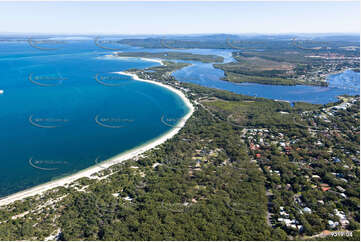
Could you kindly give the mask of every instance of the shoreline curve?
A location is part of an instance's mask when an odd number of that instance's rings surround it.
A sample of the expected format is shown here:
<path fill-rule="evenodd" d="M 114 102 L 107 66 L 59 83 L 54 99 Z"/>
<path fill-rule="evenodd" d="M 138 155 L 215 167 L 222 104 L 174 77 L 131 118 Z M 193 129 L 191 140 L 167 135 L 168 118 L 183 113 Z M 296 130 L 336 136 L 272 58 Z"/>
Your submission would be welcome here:
<path fill-rule="evenodd" d="M 165 133 L 129 150 L 123 152 L 102 162 L 93 165 L 87 168 L 70 175 L 51 181 L 11 194 L 0 199 L 0 207 L 5 206 L 14 202 L 20 200 L 33 196 L 42 194 L 47 191 L 60 186 L 65 186 L 81 178 L 86 177 L 91 178 L 91 175 L 106 169 L 113 165 L 118 164 L 124 161 L 132 158 L 152 149 L 170 139 L 177 134 L 194 112 L 194 107 L 188 98 L 179 90 L 171 86 L 154 81 L 141 79 L 135 74 L 124 72 L 113 72 L 118 74 L 130 76 L 135 80 L 149 83 L 157 85 L 167 89 L 179 96 L 188 108 L 189 110 L 187 114 L 181 119 L 175 127 Z M 151 60 L 157 62 L 163 65 L 162 60 Z M 146 59 L 146 61 L 150 61 L 150 59 Z"/>

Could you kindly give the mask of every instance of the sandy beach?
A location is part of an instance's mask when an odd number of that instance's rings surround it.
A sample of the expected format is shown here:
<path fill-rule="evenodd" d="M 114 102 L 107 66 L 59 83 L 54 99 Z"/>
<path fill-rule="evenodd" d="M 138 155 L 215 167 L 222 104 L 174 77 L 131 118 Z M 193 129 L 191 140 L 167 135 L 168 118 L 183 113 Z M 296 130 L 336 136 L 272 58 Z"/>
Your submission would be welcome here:
<path fill-rule="evenodd" d="M 117 52 L 112 53 L 114 54 L 110 54 L 99 57 L 97 57 L 101 59 L 103 58 L 108 59 L 106 58 L 111 59 L 123 59 L 127 60 L 132 59 L 139 59 L 145 61 L 151 62 L 155 62 L 160 64 L 163 65 L 163 61 L 160 59 L 155 59 L 140 57 L 130 57 L 116 56 L 116 54 Z"/>
<path fill-rule="evenodd" d="M 189 109 L 189 111 L 176 126 L 164 134 L 151 140 L 144 144 L 122 153 L 105 161 L 100 163 L 102 165 L 94 165 L 69 176 L 52 181 L 30 188 L 26 190 L 15 193 L 3 198 L 0 201 L 0 207 L 11 203 L 17 200 L 20 200 L 32 196 L 41 194 L 51 189 L 55 188 L 59 186 L 65 186 L 75 181 L 80 178 L 85 177 L 91 177 L 91 175 L 95 173 L 105 169 L 115 164 L 121 163 L 123 161 L 130 159 L 163 143 L 167 140 L 171 138 L 178 133 L 180 129 L 184 126 L 186 122 L 191 116 L 194 111 L 194 107 L 191 103 L 181 91 L 167 85 L 153 81 L 141 79 L 136 75 L 134 74 L 123 72 L 116 72 L 116 73 L 130 76 L 136 80 L 150 83 L 161 86 L 179 95 Z M 162 64 L 161 60 L 145 59 L 148 61 L 154 61 L 158 62 Z"/>

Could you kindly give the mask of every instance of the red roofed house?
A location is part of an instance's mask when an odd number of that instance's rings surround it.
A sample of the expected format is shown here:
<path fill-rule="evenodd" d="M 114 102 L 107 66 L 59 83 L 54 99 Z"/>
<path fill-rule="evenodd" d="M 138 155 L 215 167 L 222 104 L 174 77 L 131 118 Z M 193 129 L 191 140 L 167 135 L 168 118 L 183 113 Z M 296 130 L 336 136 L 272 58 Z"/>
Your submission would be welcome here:
<path fill-rule="evenodd" d="M 321 188 L 323 192 L 327 191 L 332 188 L 329 187 L 323 187 Z"/>

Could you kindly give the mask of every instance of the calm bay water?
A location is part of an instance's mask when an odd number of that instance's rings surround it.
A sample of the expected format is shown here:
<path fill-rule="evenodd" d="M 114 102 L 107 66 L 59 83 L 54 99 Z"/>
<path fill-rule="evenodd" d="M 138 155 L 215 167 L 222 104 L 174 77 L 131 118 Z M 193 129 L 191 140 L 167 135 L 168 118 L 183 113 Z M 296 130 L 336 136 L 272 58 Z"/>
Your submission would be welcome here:
<path fill-rule="evenodd" d="M 307 102 L 317 104 L 324 104 L 337 101 L 337 96 L 346 94 L 351 95 L 360 95 L 360 73 L 348 70 L 342 73 L 330 75 L 328 78 L 329 87 L 309 86 L 298 85 L 294 86 L 270 85 L 266 85 L 251 83 L 234 83 L 221 80 L 224 75 L 222 70 L 213 68 L 213 64 L 194 62 L 192 62 L 193 65 L 184 68 L 175 72 L 174 75 L 180 81 L 193 83 L 207 87 L 220 89 L 230 91 L 235 93 L 258 97 L 281 100 L 292 102 Z M 229 62 L 233 59 L 224 51 L 221 53 L 225 58 L 225 62 Z M 220 54 L 218 50 L 216 53 L 211 50 L 207 52 L 203 49 L 203 53 L 212 54 Z"/>
<path fill-rule="evenodd" d="M 333 74 L 328 77 L 329 87 L 309 86 L 298 85 L 296 86 L 266 85 L 251 83 L 234 83 L 221 80 L 224 75 L 222 70 L 214 68 L 212 63 L 204 63 L 193 61 L 181 61 L 191 63 L 192 65 L 174 72 L 173 74 L 179 81 L 192 83 L 207 87 L 230 91 L 239 94 L 272 99 L 281 100 L 292 102 L 307 102 L 317 104 L 324 104 L 337 101 L 337 96 L 346 94 L 349 95 L 360 95 L 360 73 L 352 71 L 347 71 L 337 74 Z M 207 55 L 218 55 L 224 57 L 224 63 L 235 61 L 232 56 L 233 49 L 174 49 L 166 48 L 164 49 L 146 49 L 146 51 L 152 52 L 176 51 Z M 132 51 L 145 51 L 143 48 L 133 48 Z"/>
<path fill-rule="evenodd" d="M 64 175 L 70 174 L 93 165 L 98 161 L 106 159 L 142 144 L 170 130 L 172 125 L 189 111 L 178 96 L 166 89 L 152 84 L 136 81 L 127 76 L 108 73 L 134 68 L 142 68 L 159 65 L 155 62 L 143 61 L 139 59 L 114 59 L 104 58 L 104 55 L 112 53 L 94 45 L 92 41 L 71 42 L 59 50 L 46 51 L 33 48 L 27 43 L 0 43 L 0 89 L 5 91 L 0 97 L 0 197 L 43 183 Z M 169 121 L 167 126 L 161 120 L 162 116 Z"/>
<path fill-rule="evenodd" d="M 0 97 L 0 197 L 70 174 L 93 165 L 97 162 L 108 158 L 142 144 L 169 131 L 176 122 L 188 112 L 187 108 L 179 97 L 166 89 L 147 83 L 135 81 L 129 77 L 111 73 L 132 68 L 144 68 L 157 65 L 159 63 L 130 58 L 107 58 L 114 51 L 100 48 L 90 39 L 80 41 L 67 41 L 61 48 L 53 50 L 37 48 L 26 42 L 0 42 L 0 89 L 5 91 Z M 329 88 L 302 86 L 276 86 L 253 84 L 238 84 L 222 81 L 223 71 L 213 68 L 211 64 L 191 62 L 193 65 L 173 73 L 178 80 L 231 91 L 237 93 L 261 97 L 291 101 L 304 101 L 314 103 L 327 103 L 336 100 L 337 95 L 346 94 L 354 95 L 359 93 L 360 88 L 359 73 L 348 71 L 338 75 L 331 75 Z M 225 57 L 226 62 L 233 61 L 231 50 L 194 50 L 174 50 L 203 54 L 216 54 Z M 116 46 L 122 51 L 173 51 L 169 49 L 146 49 L 123 46 Z M 165 125 L 162 118 L 171 122 Z"/>

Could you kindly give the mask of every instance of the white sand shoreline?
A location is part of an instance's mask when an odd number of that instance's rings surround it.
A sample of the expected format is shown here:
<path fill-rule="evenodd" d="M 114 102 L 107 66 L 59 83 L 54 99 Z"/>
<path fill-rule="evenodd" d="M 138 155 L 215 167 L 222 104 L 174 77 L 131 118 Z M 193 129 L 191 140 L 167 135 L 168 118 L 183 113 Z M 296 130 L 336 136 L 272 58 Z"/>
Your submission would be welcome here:
<path fill-rule="evenodd" d="M 99 57 L 97 58 L 104 58 L 108 59 L 106 58 L 113 59 L 123 59 L 128 60 L 133 59 L 137 59 L 150 62 L 155 62 L 160 64 L 163 65 L 163 61 L 160 59 L 156 59 L 141 57 L 134 57 L 118 56 L 114 55 L 114 53 L 112 54 L 110 54 Z"/>
<path fill-rule="evenodd" d="M 141 79 L 135 74 L 124 72 L 116 72 L 116 73 L 130 76 L 134 79 L 140 81 L 151 83 L 166 88 L 180 96 L 183 101 L 189 109 L 189 111 L 176 126 L 164 134 L 151 140 L 144 144 L 124 152 L 101 163 L 101 166 L 95 165 L 68 176 L 33 187 L 7 196 L 0 200 L 0 206 L 7 205 L 15 201 L 23 199 L 32 196 L 41 194 L 49 190 L 60 186 L 64 186 L 71 183 L 80 178 L 86 177 L 90 178 L 92 174 L 108 168 L 109 167 L 115 164 L 121 163 L 123 161 L 130 159 L 163 143 L 167 140 L 171 138 L 178 133 L 181 128 L 185 125 L 186 121 L 190 118 L 194 111 L 194 107 L 186 96 L 181 91 L 176 89 L 172 87 L 159 82 Z M 151 60 L 164 64 L 159 60 L 155 60 Z"/>

